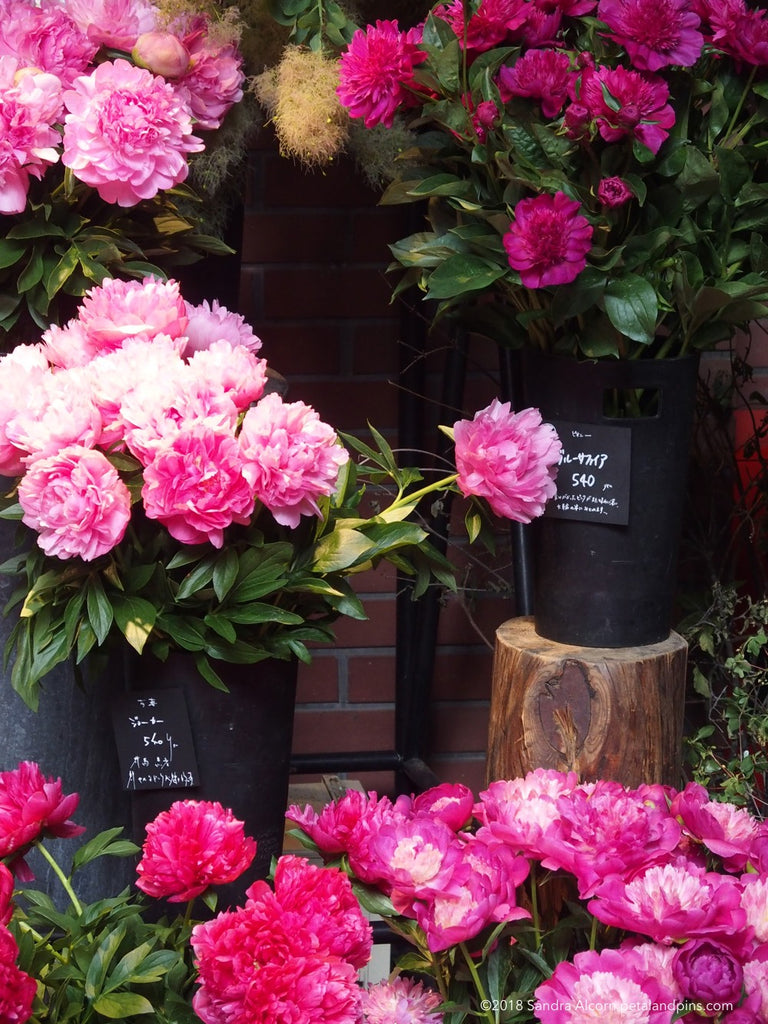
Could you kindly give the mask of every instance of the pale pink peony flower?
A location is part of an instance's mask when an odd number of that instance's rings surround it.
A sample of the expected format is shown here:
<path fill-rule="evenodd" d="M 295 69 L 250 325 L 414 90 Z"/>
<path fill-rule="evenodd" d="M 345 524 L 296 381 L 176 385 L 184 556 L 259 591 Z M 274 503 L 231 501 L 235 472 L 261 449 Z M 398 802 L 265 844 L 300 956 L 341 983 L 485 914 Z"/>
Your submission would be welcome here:
<path fill-rule="evenodd" d="M 0 857 L 22 858 L 32 844 L 42 837 L 70 838 L 81 834 L 86 830 L 72 821 L 70 817 L 76 809 L 79 801 L 78 794 L 64 794 L 60 778 L 45 777 L 38 764 L 30 761 L 20 762 L 16 769 L 0 772 Z M 19 877 L 31 877 L 25 869 L 23 863 L 13 865 Z"/>
<path fill-rule="evenodd" d="M 43 332 L 42 337 L 46 356 L 51 365 L 63 368 L 68 368 L 87 365 L 98 353 L 98 348 L 90 338 L 84 326 L 79 319 L 72 319 L 63 326 L 52 324 Z"/>
<path fill-rule="evenodd" d="M 747 916 L 741 906 L 741 889 L 733 877 L 713 872 L 707 872 L 685 861 L 649 867 L 627 882 L 614 875 L 601 885 L 595 898 L 589 901 L 588 909 L 599 921 L 647 936 L 657 942 L 669 942 L 701 937 L 743 935 Z"/>
<path fill-rule="evenodd" d="M 334 494 L 340 468 L 349 460 L 349 453 L 339 443 L 335 431 L 320 419 L 314 409 L 301 402 L 286 403 L 275 393 L 266 396 L 245 414 L 239 438 L 244 462 L 243 472 L 259 499 L 281 525 L 296 529 L 302 515 L 321 515 L 317 500 L 320 496 Z"/>
<path fill-rule="evenodd" d="M 209 34 L 209 24 L 205 17 L 201 16 L 194 19 L 183 36 L 183 43 L 190 56 L 190 64 L 187 71 L 178 81 L 179 89 L 187 97 L 197 130 L 214 130 L 219 128 L 231 107 L 242 99 L 245 77 L 242 67 L 242 56 L 231 42 L 218 42 Z"/>
<path fill-rule="evenodd" d="M 581 103 L 588 109 L 590 117 L 596 121 L 600 135 L 606 142 L 615 142 L 628 137 L 639 141 L 656 155 L 675 122 L 675 113 L 669 102 L 669 87 L 661 77 L 619 67 L 612 69 L 602 66 L 583 71 L 579 94 Z"/>
<path fill-rule="evenodd" d="M 140 281 L 127 281 L 120 279 L 107 279 L 101 285 L 88 290 L 78 309 L 78 319 L 85 331 L 95 354 L 120 348 L 126 339 L 140 336 L 149 340 L 160 334 L 178 340 L 179 350 L 184 348 L 184 336 L 188 321 L 185 302 L 180 293 L 177 281 L 162 282 L 150 276 Z"/>
<path fill-rule="evenodd" d="M 170 83 L 120 58 L 102 63 L 88 76 L 81 76 L 63 96 L 67 112 L 65 116 L 62 161 L 78 178 L 95 189 L 105 202 L 130 207 L 184 181 L 188 174 L 187 155 L 204 149 L 202 142 L 194 135 L 190 111 L 185 101 Z"/>
<path fill-rule="evenodd" d="M 185 304 L 188 321 L 185 331 L 187 345 L 184 351 L 187 357 L 200 350 L 207 349 L 219 341 L 227 341 L 234 347 L 241 346 L 256 354 L 262 347 L 262 342 L 254 333 L 252 328 L 240 314 L 230 311 L 221 305 L 214 299 L 210 305 L 206 299 L 199 305 Z"/>
<path fill-rule="evenodd" d="M 435 1012 L 442 1000 L 439 994 L 427 988 L 419 981 L 398 975 L 390 980 L 380 982 L 363 991 L 362 1002 L 363 1020 L 364 1024 L 441 1024 L 443 1017 L 441 1013 Z"/>
<path fill-rule="evenodd" d="M 200 375 L 201 379 L 219 387 L 230 397 L 240 412 L 263 396 L 267 378 L 267 364 L 265 360 L 257 358 L 253 352 L 242 346 L 234 346 L 231 342 L 223 340 L 213 343 L 209 348 L 193 353 L 189 364 L 193 372 Z"/>
<path fill-rule="evenodd" d="M 61 84 L 55 75 L 22 68 L 14 57 L 0 55 L 0 124 L 2 128 L 3 144 L 0 148 L 0 213 L 10 214 L 23 212 L 25 208 L 30 176 L 41 178 L 48 166 L 59 160 L 57 148 L 60 138 L 52 124 L 59 118 L 62 107 Z"/>
<path fill-rule="evenodd" d="M 190 63 L 190 54 L 179 38 L 171 32 L 152 31 L 142 33 L 136 41 L 131 54 L 133 62 L 157 75 L 171 79 L 178 78 L 186 72 Z"/>
<path fill-rule="evenodd" d="M 725 870 L 735 872 L 743 870 L 747 864 L 752 846 L 758 834 L 758 822 L 749 812 L 726 802 L 712 801 L 705 787 L 690 782 L 682 791 L 675 795 L 670 808 L 672 814 L 677 816 L 688 834 L 722 859 Z"/>
<path fill-rule="evenodd" d="M 22 521 L 38 533 L 37 544 L 47 554 L 63 559 L 79 557 L 86 561 L 91 561 L 108 552 L 122 540 L 130 518 L 130 494 L 114 468 L 99 450 L 72 445 L 48 457 L 35 459 L 20 482 L 18 491 L 19 501 L 24 512 Z"/>
<path fill-rule="evenodd" d="M 566 53 L 552 49 L 532 49 L 525 52 L 513 66 L 501 66 L 498 75 L 499 90 L 505 103 L 513 96 L 529 97 L 540 101 L 543 115 L 547 118 L 555 118 L 562 109 L 568 97 L 570 84 L 573 77 L 570 59 Z"/>
<path fill-rule="evenodd" d="M 543 194 L 518 201 L 514 209 L 514 220 L 502 239 L 510 266 L 519 272 L 522 285 L 532 289 L 569 283 L 576 279 L 586 266 L 586 256 L 591 246 L 593 229 L 587 218 L 578 212 L 581 208 L 578 201 L 570 199 L 561 191 L 553 195 Z"/>
<path fill-rule="evenodd" d="M 702 52 L 704 39 L 700 31 L 700 18 L 691 8 L 690 0 L 600 0 L 597 17 L 607 24 L 610 36 L 621 46 L 625 48 L 634 67 L 641 70 L 655 71 L 673 65 L 689 67 L 695 64 Z"/>
<path fill-rule="evenodd" d="M 33 1005 L 37 990 L 37 981 L 18 967 L 16 961 L 18 949 L 15 939 L 5 926 L 0 926 L 0 1020 L 5 1024 L 23 1024 L 32 1017 Z"/>
<path fill-rule="evenodd" d="M 226 884 L 236 880 L 248 869 L 256 853 L 256 842 L 245 834 L 244 824 L 218 802 L 185 800 L 175 802 L 147 825 L 141 858 L 137 866 L 137 887 L 150 896 L 176 902 L 191 900 L 206 891 L 210 886 Z"/>
<path fill-rule="evenodd" d="M 8 425 L 21 412 L 30 407 L 49 372 L 47 361 L 40 345 L 18 345 L 8 354 L 0 357 L 0 476 L 19 476 L 24 470 L 24 459 L 28 453 L 14 444 L 7 432 Z"/>
<path fill-rule="evenodd" d="M 157 8 L 148 0 L 65 0 L 66 9 L 74 21 L 96 46 L 105 46 L 130 52 L 140 34 L 157 28 Z"/>
<path fill-rule="evenodd" d="M 743 966 L 744 982 L 748 998 L 753 997 L 759 1015 L 756 1020 L 761 1021 L 768 1020 L 768 961 L 755 959 L 746 962 Z"/>
<path fill-rule="evenodd" d="M 34 458 L 55 455 L 62 449 L 72 445 L 91 449 L 100 442 L 102 431 L 101 413 L 93 401 L 88 379 L 79 368 L 46 374 L 40 379 L 34 392 L 28 395 L 24 404 L 6 424 L 5 436 L 24 456 L 25 463 Z"/>
<path fill-rule="evenodd" d="M 194 424 L 180 430 L 172 440 L 158 450 L 153 461 L 145 467 L 142 497 L 146 514 L 149 518 L 159 520 L 174 538 L 185 544 L 209 543 L 218 548 L 223 547 L 224 531 L 231 523 L 248 524 L 254 509 L 254 497 L 244 474 L 244 466 L 237 441 L 229 434 L 216 431 L 205 425 Z"/>
<path fill-rule="evenodd" d="M 533 1007 L 536 1019 L 544 1024 L 585 1024 L 590 1018 L 605 1024 L 670 1024 L 669 1002 L 675 1000 L 660 987 L 656 979 L 639 971 L 620 950 L 606 949 L 599 953 L 590 951 L 575 954 L 573 961 L 563 961 L 557 965 L 551 978 L 537 987 L 535 993 L 536 1001 Z"/>
<path fill-rule="evenodd" d="M 472 420 L 460 420 L 454 424 L 455 457 L 458 474 L 457 484 L 462 493 L 484 498 L 496 515 L 526 524 L 542 513 L 546 504 L 556 493 L 555 477 L 561 451 L 560 441 L 553 426 L 543 423 L 539 411 L 531 408 L 513 414 L 510 404 L 494 399 L 488 407 L 477 412 Z"/>
<path fill-rule="evenodd" d="M 747 924 L 752 930 L 756 942 L 768 944 L 768 876 L 750 873 L 743 876 L 743 889 L 741 897 L 741 905 L 746 914 Z"/>
<path fill-rule="evenodd" d="M 427 57 L 418 47 L 421 37 L 420 30 L 414 28 L 401 33 L 397 21 L 377 20 L 376 24 L 357 30 L 347 48 L 340 56 L 338 97 L 352 118 L 363 118 L 366 129 L 381 124 L 391 128 L 397 110 L 408 108 L 417 102 L 412 91 L 416 84 L 413 77 L 415 68 Z"/>
<path fill-rule="evenodd" d="M 20 67 L 34 68 L 56 77 L 60 86 L 69 86 L 76 77 L 87 69 L 94 59 L 97 48 L 80 29 L 62 6 L 54 2 L 37 5 L 25 0 L 5 0 L 0 6 L 0 54 L 16 57 Z"/>

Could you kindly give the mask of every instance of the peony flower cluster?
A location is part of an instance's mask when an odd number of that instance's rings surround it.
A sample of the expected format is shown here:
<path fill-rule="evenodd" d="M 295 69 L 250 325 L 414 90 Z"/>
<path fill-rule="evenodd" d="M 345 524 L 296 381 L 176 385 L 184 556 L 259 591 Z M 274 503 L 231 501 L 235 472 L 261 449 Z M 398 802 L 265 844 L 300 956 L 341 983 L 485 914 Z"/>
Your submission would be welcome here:
<path fill-rule="evenodd" d="M 328 860 L 344 855 L 353 874 L 391 900 L 393 928 L 437 955 L 444 951 L 451 957 L 464 946 L 477 962 L 488 953 L 487 938 L 507 922 L 512 942 L 535 908 L 537 930 L 543 926 L 539 908 L 564 891 L 579 901 L 592 936 L 590 948 L 557 963 L 550 977 L 521 1002 L 541 1024 L 582 1024 L 587 1020 L 657 1024 L 705 1019 L 722 1024 L 759 1024 L 768 1014 L 768 868 L 765 857 L 766 827 L 745 811 L 710 799 L 703 788 L 692 783 L 680 791 L 647 785 L 631 790 L 609 780 L 582 784 L 573 773 L 537 769 L 521 779 L 492 782 L 472 805 L 473 823 L 468 822 L 467 803 L 473 799 L 464 786 L 444 786 L 415 798 L 388 798 L 351 792 L 319 812 L 292 806 L 287 813 Z M 525 892 L 528 884 L 536 886 L 536 898 Z M 437 973 L 453 961 L 435 962 Z"/>
<path fill-rule="evenodd" d="M 192 132 L 217 130 L 229 109 L 243 98 L 242 59 L 233 41 L 222 39 L 206 15 L 181 13 L 166 25 L 159 7 L 146 0 L 77 0 L 39 5 L 32 0 L 4 0 L 0 5 L 0 116 L 6 140 L 0 160 L 0 213 L 13 214 L 25 211 L 30 177 L 39 178 L 59 160 L 75 177 L 97 191 L 104 202 L 130 207 L 186 180 L 189 155 L 203 150 L 204 142 Z"/>
<path fill-rule="evenodd" d="M 141 497 L 144 512 L 183 544 L 209 543 L 220 549 L 228 526 L 249 523 L 262 505 L 282 524 L 296 528 L 302 515 L 319 515 L 318 498 L 333 493 L 340 468 L 349 458 L 333 431 L 303 402 L 285 403 L 278 394 L 265 395 L 266 362 L 257 355 L 261 343 L 238 315 L 206 303 L 197 308 L 185 302 L 176 283 L 147 279 L 142 282 L 108 281 L 86 294 L 75 320 L 45 332 L 41 344 L 19 346 L 0 362 L 0 376 L 6 388 L 0 407 L 0 474 L 19 477 L 18 496 L 24 523 L 36 532 L 39 546 L 51 557 L 92 561 L 116 548 L 126 533 L 137 494 Z"/>

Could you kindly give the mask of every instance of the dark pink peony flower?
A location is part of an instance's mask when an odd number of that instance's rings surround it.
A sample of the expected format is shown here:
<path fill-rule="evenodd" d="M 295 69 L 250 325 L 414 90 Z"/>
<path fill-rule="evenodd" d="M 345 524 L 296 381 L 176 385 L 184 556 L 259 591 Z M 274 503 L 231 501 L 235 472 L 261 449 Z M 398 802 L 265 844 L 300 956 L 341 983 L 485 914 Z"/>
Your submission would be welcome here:
<path fill-rule="evenodd" d="M 119 279 L 107 279 L 101 285 L 88 290 L 78 309 L 78 320 L 84 329 L 95 354 L 120 348 L 127 338 L 138 337 L 149 339 L 162 335 L 175 339 L 183 339 L 188 324 L 186 304 L 180 294 L 178 281 L 162 282 L 150 276 L 140 281 L 127 281 Z M 179 346 L 183 348 L 183 340 L 179 340 Z"/>
<path fill-rule="evenodd" d="M 743 10 L 730 17 L 728 15 L 728 5 L 724 5 L 723 9 L 717 16 L 713 16 L 712 24 L 719 29 L 715 33 L 714 43 L 727 53 L 748 64 L 764 68 L 768 63 L 768 13 L 765 9 Z"/>
<path fill-rule="evenodd" d="M 526 51 L 513 66 L 504 66 L 499 70 L 498 83 L 502 98 L 506 103 L 511 96 L 529 97 L 538 100 L 541 104 L 542 112 L 546 118 L 555 118 L 562 109 L 568 96 L 572 78 L 571 63 L 567 54 L 553 49 L 533 49 Z"/>
<path fill-rule="evenodd" d="M 726 871 L 737 872 L 745 868 L 754 842 L 758 834 L 759 828 L 757 820 L 747 811 L 725 802 L 712 801 L 705 787 L 690 782 L 682 791 L 675 795 L 670 808 L 672 814 L 677 816 L 688 834 L 722 859 Z"/>
<path fill-rule="evenodd" d="M 552 195 L 544 194 L 522 200 L 515 206 L 513 223 L 502 239 L 510 266 L 519 272 L 522 284 L 529 289 L 569 283 L 577 278 L 586 265 L 586 256 L 590 249 L 593 229 L 586 217 L 578 213 L 580 206 L 577 200 L 569 199 L 562 191 Z"/>
<path fill-rule="evenodd" d="M 70 816 L 76 809 L 79 801 L 78 794 L 63 795 L 61 779 L 45 778 L 35 762 L 21 762 L 17 769 L 0 772 L 0 857 L 22 856 L 32 843 L 43 837 L 68 838 L 82 834 L 86 830 L 71 821 Z"/>
<path fill-rule="evenodd" d="M 555 477 L 561 446 L 554 427 L 543 423 L 539 411 L 529 408 L 513 414 L 509 403 L 501 403 L 495 398 L 488 407 L 477 412 L 472 420 L 461 420 L 454 424 L 455 454 L 459 488 L 465 496 L 473 495 L 485 498 L 493 511 L 499 516 L 526 524 L 542 513 L 547 501 L 556 494 Z"/>
<path fill-rule="evenodd" d="M 444 783 L 429 789 L 414 797 L 411 808 L 412 815 L 426 815 L 434 820 L 442 822 L 455 831 L 465 828 L 471 820 L 474 799 L 471 789 L 461 784 Z"/>
<path fill-rule="evenodd" d="M 719 1011 L 735 1008 L 742 999 L 743 970 L 730 949 L 711 939 L 696 939 L 685 943 L 677 952 L 672 962 L 672 971 L 683 999 L 704 1004 L 705 1013 L 708 1005 L 719 1004 Z M 705 1014 L 711 1016 L 711 1011 Z"/>
<path fill-rule="evenodd" d="M 0 863 L 0 926 L 7 925 L 13 913 L 12 897 L 15 883 L 13 875 L 10 870 L 4 863 Z M 0 960 L 3 956 L 0 952 Z"/>
<path fill-rule="evenodd" d="M 413 86 L 414 68 L 426 58 L 426 54 L 419 50 L 420 32 L 416 29 L 400 32 L 397 21 L 379 21 L 373 26 L 356 31 L 346 50 L 341 54 L 338 96 L 343 106 L 347 108 L 351 117 L 364 119 L 365 127 L 370 128 L 380 124 L 391 128 L 397 109 L 410 107 L 415 101 L 409 87 Z"/>
<path fill-rule="evenodd" d="M 78 178 L 95 189 L 105 202 L 130 207 L 184 181 L 188 174 L 187 155 L 203 150 L 203 143 L 194 135 L 190 110 L 184 98 L 165 80 L 120 58 L 102 63 L 89 76 L 81 76 L 64 95 L 65 109 L 62 161 Z"/>
<path fill-rule="evenodd" d="M 37 989 L 36 981 L 19 968 L 15 962 L 18 952 L 16 941 L 5 926 L 0 926 L 0 1023 L 5 1024 L 24 1024 L 32 1015 L 33 1002 Z"/>
<path fill-rule="evenodd" d="M 695 64 L 702 52 L 704 40 L 700 30 L 700 18 L 692 9 L 690 0 L 599 0 L 598 16 L 608 27 L 610 36 L 626 50 L 634 67 L 641 70 L 654 71 L 673 65 L 689 67 Z"/>
<path fill-rule="evenodd" d="M 589 110 L 590 118 L 596 121 L 600 134 L 605 141 L 614 142 L 626 137 L 634 138 L 655 154 L 668 136 L 668 130 L 675 124 L 675 113 L 669 102 L 669 89 L 667 83 L 660 77 L 619 67 L 612 69 L 602 66 L 596 69 L 586 68 L 582 74 L 579 101 Z M 612 97 L 610 104 L 606 96 Z"/>
<path fill-rule="evenodd" d="M 248 524 L 254 509 L 253 493 L 245 477 L 243 460 L 237 440 L 231 435 L 194 422 L 183 428 L 158 449 L 153 460 L 145 467 L 142 494 L 146 515 L 161 522 L 174 538 L 185 544 L 209 543 L 218 548 L 222 548 L 225 530 L 231 523 Z"/>
<path fill-rule="evenodd" d="M 536 1002 L 533 1007 L 537 1020 L 545 1024 L 570 1024 L 590 1018 L 580 1015 L 579 1008 L 586 1007 L 590 1017 L 611 1024 L 632 1020 L 640 1024 L 669 1024 L 670 1018 L 669 1004 L 675 999 L 659 985 L 656 979 L 639 970 L 622 951 L 606 949 L 599 953 L 590 951 L 576 954 L 572 960 L 559 963 L 550 979 L 538 986 L 535 992 Z M 632 1018 L 628 1017 L 625 1008 L 638 1007 Z"/>
<path fill-rule="evenodd" d="M 281 525 L 297 528 L 302 515 L 320 515 L 317 499 L 334 493 L 341 467 L 349 460 L 349 453 L 339 443 L 335 431 L 320 419 L 314 409 L 301 402 L 285 403 L 278 394 L 272 392 L 245 413 L 239 438 L 243 462 L 243 473 L 259 499 Z"/>
<path fill-rule="evenodd" d="M 389 980 L 380 982 L 363 991 L 362 1001 L 363 1024 L 441 1024 L 444 1015 L 435 1011 L 442 1001 L 438 993 L 427 988 L 419 981 L 400 975 Z"/>
<path fill-rule="evenodd" d="M 104 454 L 98 450 L 71 444 L 54 455 L 33 459 L 19 485 L 18 496 L 24 514 L 21 521 L 38 533 L 37 544 L 47 554 L 63 559 L 79 557 L 86 561 L 92 561 L 114 548 L 122 539 L 130 519 L 131 501 L 128 489 Z"/>
<path fill-rule="evenodd" d="M 480 52 L 489 50 L 503 42 L 512 31 L 525 22 L 528 5 L 522 0 L 481 0 L 477 10 L 470 13 L 465 35 L 464 10 L 463 0 L 451 0 L 451 2 L 436 8 L 435 14 L 450 25 L 461 44 L 469 50 Z"/>
<path fill-rule="evenodd" d="M 615 176 L 601 179 L 598 186 L 597 193 L 598 201 L 604 206 L 611 209 L 619 208 L 624 205 L 632 198 L 634 194 L 631 189 L 621 177 Z"/>
<path fill-rule="evenodd" d="M 137 870 L 139 877 L 136 884 L 142 891 L 155 898 L 166 898 L 171 902 L 181 902 L 195 898 L 211 886 L 229 883 L 239 878 L 250 865 L 256 853 L 256 842 L 245 834 L 243 822 L 234 817 L 233 812 L 216 802 L 185 800 L 173 803 L 169 809 L 160 813 L 146 828 L 146 836 Z"/>
<path fill-rule="evenodd" d="M 205 16 L 197 16 L 187 28 L 183 36 L 183 43 L 190 56 L 190 64 L 186 73 L 178 81 L 179 87 L 188 98 L 196 129 L 201 130 L 214 130 L 220 127 L 228 111 L 243 98 L 243 86 L 245 79 L 242 56 L 231 42 L 217 42 L 209 31 L 209 22 Z"/>

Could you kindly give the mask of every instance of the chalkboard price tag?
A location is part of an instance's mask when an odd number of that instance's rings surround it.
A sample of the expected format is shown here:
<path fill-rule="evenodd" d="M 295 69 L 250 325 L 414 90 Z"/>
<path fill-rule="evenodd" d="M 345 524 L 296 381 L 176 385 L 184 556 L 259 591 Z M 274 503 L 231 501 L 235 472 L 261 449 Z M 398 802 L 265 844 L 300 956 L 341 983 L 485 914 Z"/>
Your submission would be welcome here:
<path fill-rule="evenodd" d="M 620 426 L 589 424 L 552 420 L 562 444 L 562 453 L 557 476 L 557 496 L 547 505 L 545 516 L 627 526 L 629 519 L 631 448 L 631 430 Z"/>
<path fill-rule="evenodd" d="M 189 789 L 200 784 L 189 719 L 182 689 L 127 691 L 117 696 L 112 704 L 112 716 L 124 790 Z"/>

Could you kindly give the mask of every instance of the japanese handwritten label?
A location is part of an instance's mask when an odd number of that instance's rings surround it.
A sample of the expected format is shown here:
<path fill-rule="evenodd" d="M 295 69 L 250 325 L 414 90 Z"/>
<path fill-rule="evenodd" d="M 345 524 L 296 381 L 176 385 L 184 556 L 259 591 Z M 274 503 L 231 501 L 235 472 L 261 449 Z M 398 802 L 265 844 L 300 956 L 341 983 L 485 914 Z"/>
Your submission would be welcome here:
<path fill-rule="evenodd" d="M 122 693 L 114 700 L 112 708 L 113 722 L 124 790 L 165 789 L 186 789 L 200 785 L 188 714 L 181 689 L 161 689 L 153 691 L 135 691 Z"/>
<path fill-rule="evenodd" d="M 630 469 L 631 463 L 631 431 L 623 427 L 598 424 L 583 424 L 553 420 L 562 444 L 562 453 L 557 476 L 557 495 L 548 505 L 545 512 L 547 516 L 622 525 L 626 525 L 629 520 Z"/>

